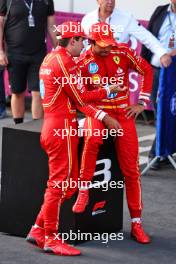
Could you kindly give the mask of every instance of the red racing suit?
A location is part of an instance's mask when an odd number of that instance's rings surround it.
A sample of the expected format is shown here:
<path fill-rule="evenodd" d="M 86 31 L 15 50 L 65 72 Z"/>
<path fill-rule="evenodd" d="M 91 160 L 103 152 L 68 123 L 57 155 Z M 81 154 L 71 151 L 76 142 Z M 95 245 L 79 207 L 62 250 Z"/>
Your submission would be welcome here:
<path fill-rule="evenodd" d="M 143 59 L 135 54 L 137 53 L 124 44 L 118 44 L 118 46 L 113 48 L 108 56 L 104 57 L 93 54 L 92 50 L 90 49 L 81 56 L 78 63 L 81 69 L 81 75 L 89 77 L 89 83 L 87 82 L 87 90 L 95 90 L 103 83 L 104 85 L 107 80 L 109 84 L 114 76 L 117 83 L 122 87 L 128 87 L 127 91 L 120 92 L 111 100 L 106 99 L 96 103 L 96 107 L 105 111 L 112 117 L 117 119 L 121 125 L 123 130 L 123 136 L 117 136 L 115 139 L 116 155 L 123 175 L 125 179 L 127 201 L 131 217 L 133 218 L 137 217 L 141 217 L 142 208 L 141 187 L 138 156 L 138 140 L 136 131 L 134 118 L 126 119 L 126 109 L 130 104 L 129 93 L 129 70 L 134 70 L 143 76 L 139 98 L 139 99 L 146 103 L 149 101 L 150 94 L 152 86 L 153 75 L 151 66 Z M 84 137 L 84 146 L 82 156 L 80 175 L 80 179 L 83 181 L 91 181 L 95 170 L 97 157 L 100 145 L 103 144 L 103 139 L 102 132 L 105 128 L 104 124 L 100 121 L 90 117 L 88 117 L 85 122 L 84 129 L 91 129 L 92 133 L 86 133 Z M 81 111 L 87 115 L 88 113 L 86 108 L 82 107 Z M 100 133 L 95 133 L 99 129 Z"/>
<path fill-rule="evenodd" d="M 72 56 L 68 53 L 66 49 L 60 47 L 46 56 L 40 68 L 40 90 L 42 99 L 42 103 L 44 111 L 44 121 L 41 133 L 41 144 L 48 156 L 49 162 L 49 178 L 47 183 L 47 187 L 44 198 L 44 202 L 36 222 L 39 226 L 43 226 L 47 235 L 57 231 L 58 217 L 58 211 L 63 200 L 72 196 L 76 189 L 67 187 L 69 186 L 64 184 L 72 178 L 76 183 L 78 180 L 78 162 L 77 158 L 78 136 L 75 132 L 77 129 L 77 124 L 76 105 L 84 106 L 88 114 L 93 117 L 98 117 L 101 111 L 91 106 L 86 106 L 84 102 L 92 102 L 107 98 L 107 91 L 101 88 L 97 91 L 87 92 L 88 91 L 83 91 L 81 86 L 74 85 L 74 80 L 71 81 L 70 77 L 75 77 L 77 80 L 77 66 L 74 61 Z"/>

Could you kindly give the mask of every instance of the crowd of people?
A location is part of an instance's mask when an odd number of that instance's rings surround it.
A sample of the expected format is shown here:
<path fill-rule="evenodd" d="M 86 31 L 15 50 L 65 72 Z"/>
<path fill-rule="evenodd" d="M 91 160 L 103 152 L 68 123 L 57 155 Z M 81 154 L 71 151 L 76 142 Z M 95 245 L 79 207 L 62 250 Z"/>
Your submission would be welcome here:
<path fill-rule="evenodd" d="M 15 124 L 22 123 L 24 118 L 25 108 L 24 99 L 27 86 L 32 96 L 32 118 L 37 119 L 44 118 L 41 134 L 41 144 L 49 157 L 49 175 L 43 204 L 35 222 L 27 237 L 27 241 L 35 244 L 44 249 L 45 252 L 51 252 L 58 255 L 78 255 L 82 252 L 59 239 L 55 239 L 54 234 L 58 233 L 60 208 L 65 199 L 70 199 L 78 189 L 69 187 L 62 189 L 62 182 L 72 180 L 78 181 L 78 177 L 83 181 L 91 181 L 95 171 L 97 155 L 101 144 L 103 144 L 102 136 L 85 135 L 80 170 L 79 174 L 77 156 L 78 136 L 71 136 L 69 131 L 64 139 L 53 136 L 53 129 L 78 129 L 76 109 L 84 113 L 86 117 L 84 128 L 90 131 L 108 129 L 123 129 L 123 137 L 114 137 L 117 159 L 125 181 L 127 202 L 131 218 L 131 237 L 139 243 L 146 244 L 151 242 L 150 236 L 144 231 L 142 223 L 142 210 L 143 206 L 139 164 L 138 142 L 135 124 L 135 119 L 145 108 L 151 97 L 156 111 L 157 107 L 157 94 L 159 83 L 159 75 L 161 67 L 168 67 L 172 61 L 172 56 L 176 56 L 176 0 L 172 0 L 167 5 L 157 7 L 149 22 L 148 29 L 143 28 L 132 15 L 117 8 L 115 0 L 97 0 L 98 8 L 83 17 L 81 24 L 83 28 L 79 28 L 79 23 L 70 21 L 62 24 L 59 32 L 52 31 L 55 24 L 53 0 L 34 1 L 36 0 L 10 1 L 0 0 L 0 65 L 7 67 L 12 94 L 11 103 L 12 114 Z M 142 77 L 138 103 L 134 105 L 130 105 L 129 94 L 129 69 L 139 72 Z M 89 190 L 84 188 L 79 190 L 77 199 L 72 209 L 74 213 L 83 213 L 89 201 Z M 6 114 L 5 97 L 3 81 L 4 68 L 0 73 L 0 118 L 5 118 Z M 132 35 L 143 44 L 142 52 L 140 56 L 128 46 L 128 41 Z M 46 56 L 46 32 L 49 33 L 54 49 Z M 66 78 L 70 80 L 70 76 L 76 76 L 77 83 L 68 82 L 64 84 L 59 82 L 58 78 Z M 115 78 L 116 84 L 109 82 L 104 85 L 102 81 L 103 77 Z M 152 159 L 155 155 L 155 140 L 148 157 Z M 89 39 L 89 45 L 82 54 L 85 38 Z M 86 77 L 90 82 L 80 83 L 80 77 Z M 154 169 L 159 168 L 159 159 Z M 56 181 L 58 188 L 53 188 Z M 74 24 L 74 31 L 71 30 Z M 91 160 L 91 164 L 86 161 Z M 67 27 L 67 31 L 63 30 Z"/>

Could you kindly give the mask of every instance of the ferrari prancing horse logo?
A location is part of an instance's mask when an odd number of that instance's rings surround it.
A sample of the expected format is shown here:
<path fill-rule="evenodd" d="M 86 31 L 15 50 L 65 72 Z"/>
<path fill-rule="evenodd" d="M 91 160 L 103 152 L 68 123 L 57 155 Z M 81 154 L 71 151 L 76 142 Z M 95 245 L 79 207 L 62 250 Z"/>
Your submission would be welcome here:
<path fill-rule="evenodd" d="M 119 64 L 120 62 L 120 58 L 118 56 L 114 56 L 113 59 L 116 64 Z"/>

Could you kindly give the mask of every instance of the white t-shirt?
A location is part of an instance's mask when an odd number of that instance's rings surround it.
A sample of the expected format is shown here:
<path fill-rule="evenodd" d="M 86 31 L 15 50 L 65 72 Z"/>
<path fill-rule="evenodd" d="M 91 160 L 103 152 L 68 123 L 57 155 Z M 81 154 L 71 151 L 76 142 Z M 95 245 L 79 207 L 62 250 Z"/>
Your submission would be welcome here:
<path fill-rule="evenodd" d="M 114 37 L 116 38 L 117 42 L 121 42 L 126 43 L 129 41 L 131 36 L 135 37 L 138 40 L 143 44 L 157 56 L 154 57 L 157 57 L 156 64 L 157 68 L 160 64 L 160 57 L 166 53 L 168 51 L 164 48 L 162 46 L 155 36 L 154 36 L 137 21 L 130 13 L 123 11 L 119 10 L 115 8 L 112 13 L 111 16 L 106 19 L 106 23 L 110 24 L 112 28 L 114 31 Z M 99 22 L 99 9 L 96 9 L 83 17 L 81 24 L 86 34 L 88 34 L 90 29 L 93 24 Z"/>

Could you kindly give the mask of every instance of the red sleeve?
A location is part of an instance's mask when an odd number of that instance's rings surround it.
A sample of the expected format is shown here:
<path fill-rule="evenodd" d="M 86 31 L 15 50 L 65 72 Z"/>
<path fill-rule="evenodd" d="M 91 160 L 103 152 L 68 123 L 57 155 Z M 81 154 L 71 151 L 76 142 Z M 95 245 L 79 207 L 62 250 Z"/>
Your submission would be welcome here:
<path fill-rule="evenodd" d="M 139 95 L 139 100 L 141 100 L 145 102 L 146 105 L 150 100 L 150 97 L 152 88 L 153 80 L 153 71 L 151 66 L 146 60 L 139 56 L 138 57 L 136 53 L 134 50 L 130 49 L 128 49 L 127 52 L 127 56 L 130 62 L 130 68 L 138 72 L 142 77 L 141 87 Z"/>
<path fill-rule="evenodd" d="M 87 103 L 92 102 L 101 101 L 99 100 L 106 99 L 107 97 L 107 93 L 106 89 L 103 89 L 101 88 L 97 90 L 91 91 L 91 92 L 86 90 L 85 88 L 80 85 L 78 85 L 72 84 L 71 77 L 73 77 L 77 78 L 76 65 L 72 60 L 70 64 L 70 65 L 65 66 L 62 60 L 62 58 L 58 53 L 57 56 L 56 55 L 59 64 L 62 70 L 63 76 L 64 77 L 67 79 L 67 85 L 66 83 L 63 87 L 64 92 L 77 104 L 83 106 Z M 73 68 L 75 68 L 75 70 L 71 71 L 69 70 Z"/>
<path fill-rule="evenodd" d="M 76 106 L 76 108 L 87 116 L 89 116 L 95 119 L 97 119 L 101 121 L 102 121 L 102 120 L 106 114 L 105 112 L 99 109 L 97 109 L 93 104 L 89 105 L 91 104 L 87 105 L 86 105 L 82 107 L 80 106 Z"/>

